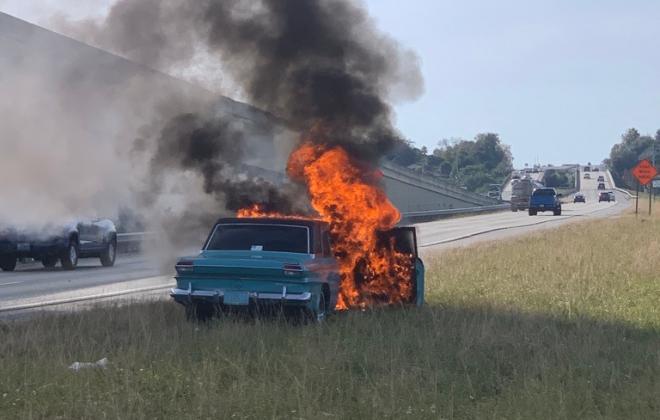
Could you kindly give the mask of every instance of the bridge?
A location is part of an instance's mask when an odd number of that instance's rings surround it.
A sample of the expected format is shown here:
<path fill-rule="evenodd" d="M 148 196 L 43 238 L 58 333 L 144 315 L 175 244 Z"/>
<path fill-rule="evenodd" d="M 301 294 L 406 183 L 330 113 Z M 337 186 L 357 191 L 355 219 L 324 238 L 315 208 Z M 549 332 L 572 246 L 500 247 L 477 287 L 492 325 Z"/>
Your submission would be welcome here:
<path fill-rule="evenodd" d="M 99 49 L 0 12 L 0 77 L 0 84 L 5 92 L 14 92 L 13 88 L 26 78 L 34 78 L 49 95 L 65 98 L 68 115 L 85 123 L 78 125 L 89 134 L 89 142 L 102 142 L 122 138 L 130 139 L 151 116 L 149 109 L 159 106 L 159 101 L 175 96 L 183 103 L 203 100 L 218 114 L 233 120 L 247 135 L 246 149 L 260 151 L 244 163 L 261 169 L 275 180 L 281 180 L 289 148 L 281 143 L 281 136 L 294 135 L 285 122 L 254 107 L 214 93 Z M 391 200 L 405 216 L 430 216 L 458 212 L 476 211 L 496 207 L 502 202 L 451 185 L 443 180 L 419 174 L 389 162 L 384 162 L 381 169 L 384 176 L 384 186 Z M 75 92 L 75 100 L 66 100 L 69 92 Z M 59 80 L 67 80 L 67 86 L 59 86 Z"/>

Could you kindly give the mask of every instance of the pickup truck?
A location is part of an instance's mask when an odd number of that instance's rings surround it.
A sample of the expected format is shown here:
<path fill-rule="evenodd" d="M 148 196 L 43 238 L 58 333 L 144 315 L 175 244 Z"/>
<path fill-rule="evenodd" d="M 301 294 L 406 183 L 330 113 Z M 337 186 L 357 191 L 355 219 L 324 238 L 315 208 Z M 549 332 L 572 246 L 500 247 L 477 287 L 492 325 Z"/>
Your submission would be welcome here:
<path fill-rule="evenodd" d="M 106 219 L 76 221 L 60 226 L 46 226 L 37 230 L 33 229 L 10 227 L 0 227 L 0 270 L 5 271 L 15 271 L 18 258 L 32 258 L 36 260 L 40 260 L 44 267 L 53 268 L 59 260 L 64 269 L 72 270 L 76 268 L 79 258 L 99 258 L 103 266 L 114 266 L 116 255 L 117 235 L 114 223 Z"/>
<path fill-rule="evenodd" d="M 537 212 L 552 211 L 554 215 L 561 215 L 562 208 L 560 198 L 562 194 L 558 194 L 554 188 L 537 188 L 532 194 L 529 201 L 529 208 L 528 212 L 530 216 L 538 215 Z"/>
<path fill-rule="evenodd" d="M 331 237 L 327 223 L 315 219 L 253 218 L 220 218 L 213 227 L 199 255 L 180 258 L 176 264 L 176 287 L 171 290 L 170 295 L 175 302 L 184 305 L 187 319 L 204 321 L 219 313 L 231 310 L 265 310 L 280 309 L 301 311 L 316 321 L 321 321 L 334 311 L 338 301 L 341 277 L 337 261 L 332 251 Z M 424 289 L 424 267 L 417 255 L 415 228 L 410 227 L 401 227 L 380 233 L 379 240 L 385 246 L 394 246 L 398 251 L 410 254 L 414 263 L 410 279 L 401 279 L 412 283 L 413 291 L 409 304 L 422 306 Z"/>

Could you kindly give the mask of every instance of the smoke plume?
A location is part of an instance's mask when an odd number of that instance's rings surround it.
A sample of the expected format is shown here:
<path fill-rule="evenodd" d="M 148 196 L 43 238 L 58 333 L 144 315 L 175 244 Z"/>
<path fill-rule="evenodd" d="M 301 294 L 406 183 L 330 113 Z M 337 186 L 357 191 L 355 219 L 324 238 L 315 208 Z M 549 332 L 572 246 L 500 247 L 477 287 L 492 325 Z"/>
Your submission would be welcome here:
<path fill-rule="evenodd" d="M 416 57 L 387 36 L 378 32 L 361 5 L 347 0 L 254 0 L 192 1 L 120 0 L 114 5 L 105 21 L 67 27 L 78 36 L 142 63 L 167 71 L 183 72 L 197 66 L 200 54 L 219 63 L 224 71 L 222 78 L 231 80 L 248 102 L 286 121 L 287 128 L 302 135 L 287 138 L 289 151 L 301 137 L 329 147 L 340 144 L 355 160 L 374 166 L 399 138 L 391 124 L 392 112 L 389 102 L 396 97 L 414 97 L 421 92 L 421 78 Z M 235 179 L 236 165 L 250 155 L 245 146 L 247 133 L 232 127 L 226 115 L 198 115 L 185 113 L 165 122 L 161 130 L 141 140 L 151 146 L 151 180 L 162 180 L 164 171 L 192 171 L 203 177 L 203 190 L 232 210 L 254 203 L 276 210 L 288 211 L 300 208 L 299 189 L 292 188 L 293 193 L 262 179 L 247 177 Z M 163 186 L 151 181 L 152 191 L 161 191 Z"/>
<path fill-rule="evenodd" d="M 22 42 L 0 58 L 1 111 L 0 196 L 0 223 L 30 223 L 80 215 L 116 217 L 118 207 L 126 206 L 144 214 L 146 218 L 167 224 L 206 228 L 215 217 L 257 203 L 264 209 L 286 213 L 310 211 L 304 188 L 283 179 L 288 154 L 304 139 L 329 147 L 341 145 L 358 164 L 373 168 L 398 138 L 392 124 L 392 101 L 417 97 L 423 88 L 417 57 L 377 29 L 360 2 L 336 0 L 118 0 L 103 21 L 72 22 L 59 18 L 50 22 L 67 35 L 128 58 L 132 62 L 113 59 L 105 53 L 65 40 L 52 45 L 40 31 L 12 34 Z M 256 107 L 244 106 L 218 97 L 217 92 L 230 93 Z M 194 84 L 180 83 L 164 74 L 185 78 Z"/>

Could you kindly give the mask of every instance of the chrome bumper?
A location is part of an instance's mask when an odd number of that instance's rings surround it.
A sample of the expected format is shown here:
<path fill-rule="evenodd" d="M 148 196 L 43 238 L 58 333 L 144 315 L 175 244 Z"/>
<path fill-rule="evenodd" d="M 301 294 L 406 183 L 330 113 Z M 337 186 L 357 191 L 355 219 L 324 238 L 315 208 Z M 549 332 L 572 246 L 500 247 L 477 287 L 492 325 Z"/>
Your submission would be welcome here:
<path fill-rule="evenodd" d="M 224 296 L 224 291 L 220 290 L 211 291 L 207 290 L 194 290 L 190 287 L 187 289 L 172 288 L 169 295 L 173 298 L 178 299 L 184 298 L 190 301 L 194 299 L 214 300 L 218 303 L 220 303 L 220 299 Z M 306 302 L 311 300 L 312 295 L 310 292 L 296 293 L 288 293 L 285 285 L 280 293 L 249 292 L 250 299 L 261 300 L 288 301 Z"/>

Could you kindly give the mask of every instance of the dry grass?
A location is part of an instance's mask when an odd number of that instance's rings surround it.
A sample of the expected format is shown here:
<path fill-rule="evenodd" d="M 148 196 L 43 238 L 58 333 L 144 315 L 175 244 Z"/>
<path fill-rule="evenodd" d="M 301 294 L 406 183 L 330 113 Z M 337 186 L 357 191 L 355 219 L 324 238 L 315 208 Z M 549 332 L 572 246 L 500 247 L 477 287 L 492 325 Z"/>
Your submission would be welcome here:
<path fill-rule="evenodd" d="M 180 307 L 168 302 L 141 304 L 120 308 L 103 308 L 61 316 L 48 316 L 0 325 L 0 418 L 391 418 L 492 418 L 512 419 L 659 418 L 660 406 L 660 218 L 625 218 L 570 225 L 535 236 L 447 252 L 427 262 L 427 307 L 340 314 L 323 325 L 295 326 L 279 320 L 242 321 L 228 318 L 206 325 L 187 324 Z M 65 367 L 74 361 L 98 360 L 106 355 L 110 361 L 109 369 L 72 372 Z"/>

